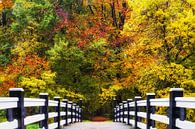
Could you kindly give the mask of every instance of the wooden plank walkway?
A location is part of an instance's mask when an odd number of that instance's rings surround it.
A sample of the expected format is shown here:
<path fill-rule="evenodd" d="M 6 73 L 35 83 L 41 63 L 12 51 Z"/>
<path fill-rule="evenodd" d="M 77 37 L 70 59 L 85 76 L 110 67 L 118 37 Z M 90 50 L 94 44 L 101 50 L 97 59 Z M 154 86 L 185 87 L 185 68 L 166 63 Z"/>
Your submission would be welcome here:
<path fill-rule="evenodd" d="M 134 129 L 132 128 L 131 127 L 121 123 L 107 122 L 82 122 L 84 123 L 79 123 L 73 124 L 64 128 L 65 129 Z"/>

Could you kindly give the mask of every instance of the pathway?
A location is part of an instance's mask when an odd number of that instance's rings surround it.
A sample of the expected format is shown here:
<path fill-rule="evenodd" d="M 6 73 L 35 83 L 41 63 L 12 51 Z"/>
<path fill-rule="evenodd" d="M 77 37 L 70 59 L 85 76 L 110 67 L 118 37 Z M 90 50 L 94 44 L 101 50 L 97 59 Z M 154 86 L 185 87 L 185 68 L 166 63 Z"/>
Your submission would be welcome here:
<path fill-rule="evenodd" d="M 64 128 L 65 129 L 132 129 L 131 127 L 121 123 L 105 122 L 82 122 L 84 123 L 79 123 L 73 124 Z"/>

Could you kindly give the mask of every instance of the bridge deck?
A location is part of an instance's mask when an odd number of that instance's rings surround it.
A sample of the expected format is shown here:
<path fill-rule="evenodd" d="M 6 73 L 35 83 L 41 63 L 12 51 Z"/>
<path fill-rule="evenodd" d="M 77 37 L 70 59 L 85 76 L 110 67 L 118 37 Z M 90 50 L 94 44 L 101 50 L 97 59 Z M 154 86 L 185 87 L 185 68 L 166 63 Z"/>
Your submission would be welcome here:
<path fill-rule="evenodd" d="M 131 127 L 124 124 L 119 123 L 107 122 L 84 122 L 82 123 L 77 123 L 66 127 L 63 129 L 134 129 L 132 128 Z"/>

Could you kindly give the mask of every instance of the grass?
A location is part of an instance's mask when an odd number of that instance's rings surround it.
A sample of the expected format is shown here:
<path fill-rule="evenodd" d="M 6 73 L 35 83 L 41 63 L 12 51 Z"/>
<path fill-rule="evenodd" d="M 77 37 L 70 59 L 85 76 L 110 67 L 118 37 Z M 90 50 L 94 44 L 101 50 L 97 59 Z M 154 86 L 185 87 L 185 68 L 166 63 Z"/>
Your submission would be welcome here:
<path fill-rule="evenodd" d="M 30 124 L 32 125 L 27 125 L 26 129 L 39 129 L 39 124 Z"/>

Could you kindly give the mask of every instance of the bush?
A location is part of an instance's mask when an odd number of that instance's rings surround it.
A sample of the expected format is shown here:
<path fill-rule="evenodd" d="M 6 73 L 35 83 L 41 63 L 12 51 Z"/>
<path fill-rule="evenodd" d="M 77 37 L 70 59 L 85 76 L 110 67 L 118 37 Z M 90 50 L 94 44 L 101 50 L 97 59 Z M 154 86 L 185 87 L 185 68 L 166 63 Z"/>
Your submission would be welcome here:
<path fill-rule="evenodd" d="M 32 125 L 27 125 L 26 129 L 39 129 L 39 124 L 30 124 Z"/>

